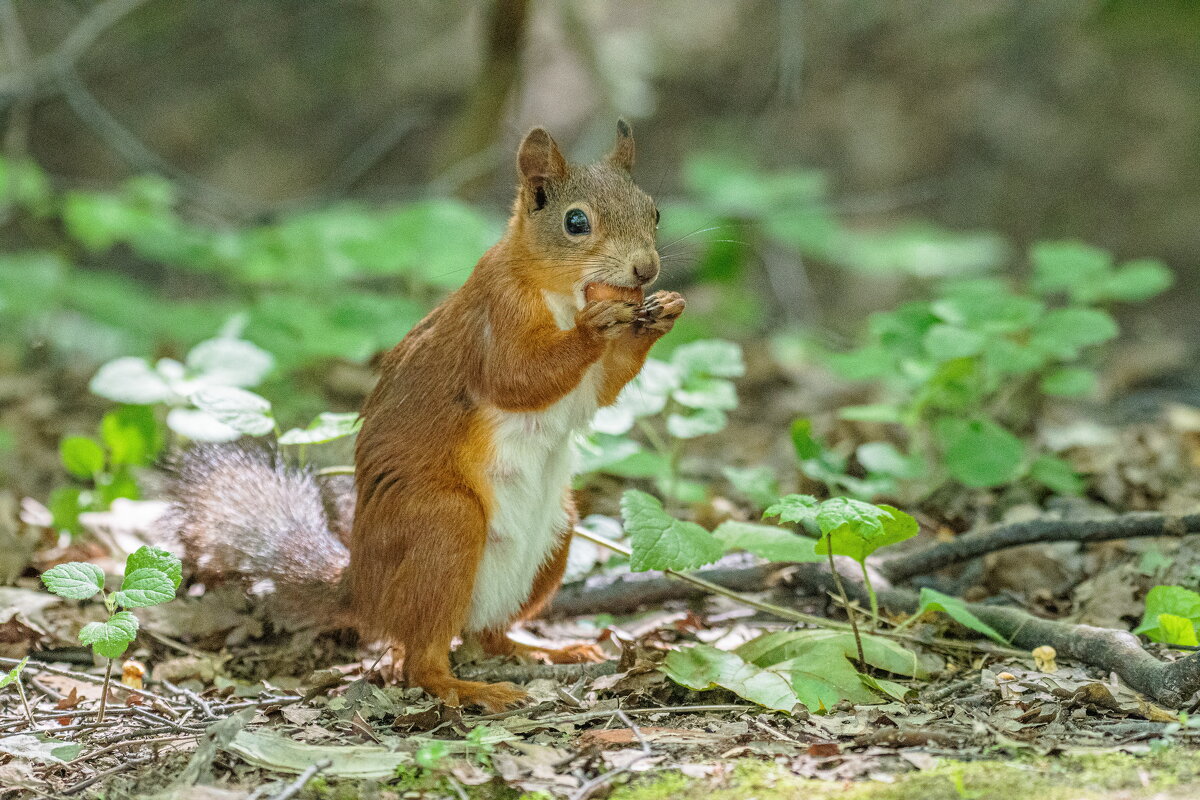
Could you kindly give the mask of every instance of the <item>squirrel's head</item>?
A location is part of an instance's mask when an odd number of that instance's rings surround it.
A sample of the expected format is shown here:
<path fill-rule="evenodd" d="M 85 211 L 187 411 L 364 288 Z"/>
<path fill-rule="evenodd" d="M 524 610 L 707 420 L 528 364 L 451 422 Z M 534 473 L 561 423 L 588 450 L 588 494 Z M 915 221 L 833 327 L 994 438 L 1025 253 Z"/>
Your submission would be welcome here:
<path fill-rule="evenodd" d="M 519 148 L 517 161 L 519 180 L 511 231 L 539 257 L 537 280 L 545 288 L 582 297 L 583 287 L 594 282 L 629 288 L 646 286 L 658 277 L 660 266 L 655 240 L 659 214 L 653 200 L 633 183 L 632 173 L 635 151 L 632 128 L 622 119 L 617 122 L 617 139 L 612 151 L 601 161 L 588 165 L 569 164 L 548 132 L 540 126 L 527 133 Z"/>

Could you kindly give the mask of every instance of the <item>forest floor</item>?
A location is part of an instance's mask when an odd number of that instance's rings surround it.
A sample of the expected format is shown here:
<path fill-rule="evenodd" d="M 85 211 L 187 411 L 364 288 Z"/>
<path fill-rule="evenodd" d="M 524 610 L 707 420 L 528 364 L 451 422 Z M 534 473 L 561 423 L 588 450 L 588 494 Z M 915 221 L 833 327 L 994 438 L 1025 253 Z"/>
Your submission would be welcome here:
<path fill-rule="evenodd" d="M 103 723 L 96 720 L 104 668 L 74 641 L 79 625 L 100 618 L 99 609 L 48 595 L 30 567 L 0 591 L 0 663 L 6 670 L 28 653 L 33 656 L 21 677 L 28 704 L 10 686 L 0 690 L 0 799 L 46 797 L 121 798 L 500 798 L 536 796 L 654 800 L 701 792 L 713 798 L 837 797 L 858 798 L 1179 798 L 1200 796 L 1200 729 L 1188 716 L 1193 698 L 1174 708 L 1132 689 L 1111 670 L 1070 658 L 1036 661 L 1028 650 L 970 638 L 943 619 L 923 619 L 910 629 L 934 673 L 927 680 L 894 680 L 906 690 L 899 699 L 856 706 L 843 702 L 820 713 L 771 711 L 722 688 L 696 692 L 675 684 L 659 668 L 667 651 L 697 641 L 726 650 L 789 624 L 728 597 L 707 596 L 664 578 L 624 582 L 628 566 L 587 550 L 548 618 L 530 623 L 523 634 L 536 640 L 596 642 L 612 659 L 601 664 L 556 666 L 488 661 L 458 665 L 464 677 L 519 681 L 531 696 L 531 705 L 500 714 L 479 714 L 433 701 L 418 690 L 387 686 L 378 677 L 379 650 L 360 647 L 350 636 L 281 629 L 268 608 L 233 587 L 189 587 L 177 601 L 139 611 L 142 633 L 130 654 L 149 669 L 145 685 L 114 684 Z M 1041 431 L 1073 436 L 1072 463 L 1088 467 L 1089 489 L 1083 498 L 1041 497 L 1026 491 L 934 493 L 914 507 L 923 532 L 899 549 L 898 557 L 926 551 L 978 523 L 1102 517 L 1132 511 L 1187 513 L 1200 501 L 1200 424 L 1187 406 L 1163 406 L 1154 414 L 1102 422 L 1075 415 Z M 1022 609 L 1035 617 L 1126 631 L 1140 619 L 1145 591 L 1156 584 L 1194 584 L 1200 561 L 1186 536 L 1027 543 L 897 582 L 897 586 L 935 585 L 977 601 Z M 818 391 L 823 376 L 805 379 L 752 368 L 731 427 L 690 454 L 699 476 L 707 459 L 781 463 L 789 419 L 845 400 Z M 88 520 L 89 536 L 67 544 L 29 534 L 38 509 L 28 501 L 4 551 L 10 561 L 29 540 L 26 561 L 39 569 L 68 560 L 89 560 L 114 573 L 114 554 L 152 540 L 161 505 L 152 501 L 117 506 Z M 845 619 L 826 589 L 795 568 L 733 557 L 705 575 L 740 574 L 739 592 L 808 613 Z M 619 484 L 605 479 L 581 498 L 588 512 L 614 517 Z M 695 519 L 748 516 L 741 503 L 718 495 L 688 512 Z M 1153 657 L 1171 662 L 1179 652 L 1147 644 Z M 855 434 L 831 424 L 827 435 L 832 443 Z M 54 394 L 49 378 L 21 391 Z"/>

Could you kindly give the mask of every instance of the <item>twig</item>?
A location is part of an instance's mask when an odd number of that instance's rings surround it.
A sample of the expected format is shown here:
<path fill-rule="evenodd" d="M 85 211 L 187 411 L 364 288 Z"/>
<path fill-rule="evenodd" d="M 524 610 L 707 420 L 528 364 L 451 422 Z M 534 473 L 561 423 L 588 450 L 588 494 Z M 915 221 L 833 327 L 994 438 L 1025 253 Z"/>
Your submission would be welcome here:
<path fill-rule="evenodd" d="M 21 72 L 0 77 L 0 109 L 18 97 L 31 97 L 45 91 L 53 85 L 54 78 L 65 70 L 72 68 L 106 31 L 149 0 L 107 0 L 92 7 L 53 52 L 39 58 Z"/>
<path fill-rule="evenodd" d="M 113 751 L 127 747 L 178 742 L 198 738 L 203 733 L 194 733 L 192 734 L 176 735 L 145 739 L 127 739 L 110 744 L 81 756 L 67 763 L 69 767 L 92 760 Z"/>
<path fill-rule="evenodd" d="M 86 673 L 58 668 L 42 662 L 30 660 L 26 668 L 41 672 L 69 677 L 82 681 L 97 684 L 105 684 L 104 678 Z M 170 708 L 172 700 L 144 689 L 138 689 L 136 692 L 150 699 L 157 701 Z M 0 657 L 0 665 L 14 666 L 20 663 L 18 659 Z M 113 688 L 129 692 L 136 691 L 122 685 Z"/>
<path fill-rule="evenodd" d="M 328 759 L 322 759 L 307 768 L 288 786 L 282 791 L 273 797 L 272 800 L 288 800 L 300 792 L 308 782 L 318 774 L 332 765 L 332 761 Z"/>
<path fill-rule="evenodd" d="M 719 595 L 760 611 L 788 620 L 825 628 L 844 630 L 850 630 L 851 626 L 814 615 L 807 614 L 755 599 L 693 575 L 669 570 L 662 570 L 665 574 L 703 589 L 709 593 Z M 629 557 L 633 554 L 630 549 L 619 543 L 576 526 L 573 531 L 575 535 Z"/>
<path fill-rule="evenodd" d="M 1071 541 L 1089 543 L 1128 538 L 1167 536 L 1178 537 L 1200 533 L 1200 514 L 1177 516 L 1145 512 L 1134 512 L 1107 519 L 1079 520 L 1038 519 L 996 527 L 975 533 L 969 533 L 919 552 L 887 561 L 880 565 L 880 572 L 892 582 L 900 582 L 918 575 L 929 574 L 952 564 L 976 558 L 998 550 L 1034 543 Z"/>
<path fill-rule="evenodd" d="M 595 613 L 600 610 L 610 614 L 634 613 L 640 608 L 660 606 L 669 601 L 695 601 L 709 596 L 710 592 L 702 586 L 648 572 L 596 576 L 564 585 L 556 595 L 545 615 L 549 617 L 572 617 Z M 766 590 L 787 567 L 779 564 L 727 567 L 719 566 L 694 573 L 694 577 L 736 592 L 751 592 Z"/>
<path fill-rule="evenodd" d="M 199 694 L 189 689 L 175 685 L 169 681 L 163 680 L 162 684 L 170 691 L 184 696 L 194 703 L 207 718 L 211 719 L 215 717 L 211 707 Z"/>
<path fill-rule="evenodd" d="M 624 765 L 597 776 L 583 785 L 571 796 L 571 800 L 585 800 L 602 786 L 610 782 L 619 775 L 630 771 L 635 764 L 653 755 L 648 743 L 639 728 L 623 710 L 615 709 L 612 713 L 619 717 L 630 730 L 641 746 L 641 754 Z"/>
<path fill-rule="evenodd" d="M 134 767 L 153 762 L 158 758 L 158 753 L 148 756 L 125 761 L 110 769 L 99 773 L 62 790 L 61 795 L 67 795 L 76 793 L 110 776 Z"/>

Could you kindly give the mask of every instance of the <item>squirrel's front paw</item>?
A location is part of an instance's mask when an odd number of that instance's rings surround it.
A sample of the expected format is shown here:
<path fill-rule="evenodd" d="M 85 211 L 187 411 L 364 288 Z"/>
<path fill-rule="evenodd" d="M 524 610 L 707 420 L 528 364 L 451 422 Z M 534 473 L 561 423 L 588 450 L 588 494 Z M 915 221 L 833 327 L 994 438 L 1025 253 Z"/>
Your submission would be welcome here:
<path fill-rule="evenodd" d="M 635 322 L 635 331 L 639 333 L 649 333 L 664 334 L 672 328 L 676 320 L 683 312 L 687 303 L 679 292 L 659 291 L 647 298 L 638 310 Z"/>
<path fill-rule="evenodd" d="M 613 300 L 601 300 L 588 303 L 576 314 L 576 327 L 589 331 L 604 338 L 612 339 L 620 335 L 632 325 L 639 311 L 639 307 L 635 303 Z"/>

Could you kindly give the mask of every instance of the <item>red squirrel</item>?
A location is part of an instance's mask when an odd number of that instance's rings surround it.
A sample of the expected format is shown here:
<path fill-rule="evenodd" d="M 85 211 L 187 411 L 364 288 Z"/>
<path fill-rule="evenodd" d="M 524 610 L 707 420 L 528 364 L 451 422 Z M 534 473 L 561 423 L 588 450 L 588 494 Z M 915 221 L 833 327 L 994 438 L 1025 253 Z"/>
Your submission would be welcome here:
<path fill-rule="evenodd" d="M 458 680 L 450 671 L 449 652 L 455 636 L 473 639 L 491 656 L 531 652 L 506 635 L 512 623 L 534 616 L 550 600 L 562 580 L 575 513 L 571 491 L 573 435 L 586 429 L 598 407 L 610 405 L 642 367 L 651 346 L 673 326 L 686 304 L 677 292 L 642 293 L 660 274 L 655 240 L 659 211 L 632 179 L 635 149 L 631 127 L 620 119 L 614 149 L 592 165 L 569 164 L 547 131 L 536 127 L 522 139 L 517 158 L 519 182 L 506 233 L 479 261 L 467 281 L 421 321 L 382 359 L 378 384 L 364 404 L 355 455 L 355 511 L 307 473 L 282 466 L 277 456 L 228 446 L 192 448 L 182 459 L 176 484 L 176 524 L 188 558 L 199 574 L 268 581 L 295 606 L 333 625 L 354 626 L 366 639 L 387 641 L 402 658 L 402 677 L 443 700 L 500 711 L 526 698 L 517 686 Z M 554 662 L 589 660 L 595 648 L 580 645 L 540 652 Z"/>

